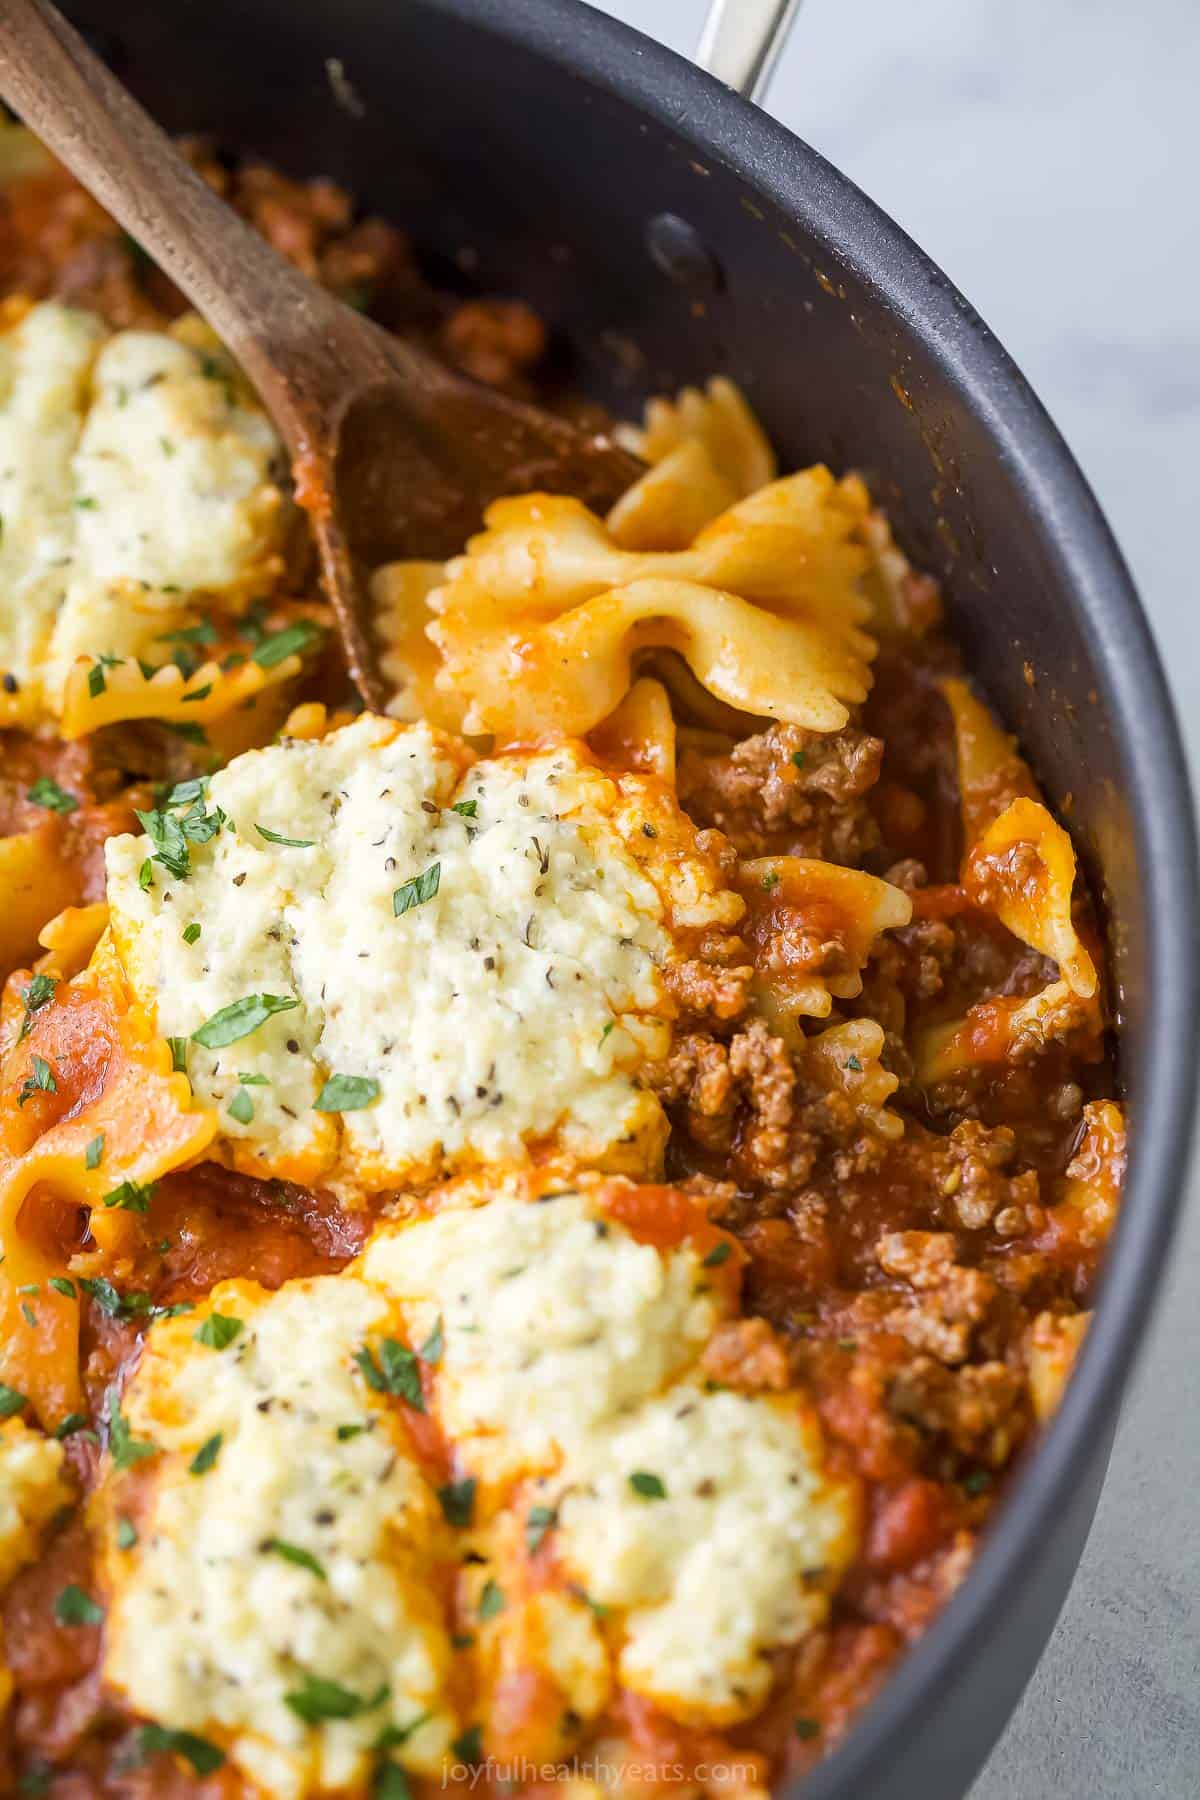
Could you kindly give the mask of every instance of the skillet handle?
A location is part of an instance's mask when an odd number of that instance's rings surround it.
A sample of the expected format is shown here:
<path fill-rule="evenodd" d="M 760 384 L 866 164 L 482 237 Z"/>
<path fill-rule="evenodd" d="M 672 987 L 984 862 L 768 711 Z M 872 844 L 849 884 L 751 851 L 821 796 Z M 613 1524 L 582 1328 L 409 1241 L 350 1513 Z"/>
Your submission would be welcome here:
<path fill-rule="evenodd" d="M 799 0 L 711 0 L 695 59 L 699 65 L 752 101 L 761 101 L 799 5 Z"/>

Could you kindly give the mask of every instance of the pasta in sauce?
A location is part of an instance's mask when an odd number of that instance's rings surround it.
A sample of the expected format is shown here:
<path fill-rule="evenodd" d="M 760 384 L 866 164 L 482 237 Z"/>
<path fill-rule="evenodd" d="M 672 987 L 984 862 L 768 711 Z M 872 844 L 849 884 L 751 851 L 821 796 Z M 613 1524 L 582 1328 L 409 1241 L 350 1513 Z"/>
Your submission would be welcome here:
<path fill-rule="evenodd" d="M 912 569 L 858 475 L 783 471 L 745 399 L 728 379 L 656 401 L 620 431 L 647 471 L 604 519 L 574 500 L 533 494 L 498 502 L 456 558 L 380 568 L 371 583 L 394 700 L 385 719 L 356 713 L 279 443 L 242 373 L 161 276 L 23 132 L 0 132 L 0 885 L 0 1788 L 76 1796 L 407 1797 L 447 1785 L 507 1793 L 757 1795 L 825 1756 L 966 1574 L 980 1535 L 1068 1380 L 1119 1201 L 1126 1139 L 1111 1068 L 1103 944 L 1064 829 L 960 665 L 932 579 Z M 338 188 L 223 164 L 191 145 L 203 174 L 304 271 L 484 381 L 532 393 L 546 333 L 516 300 L 447 301 L 426 286 L 397 230 L 356 216 Z"/>

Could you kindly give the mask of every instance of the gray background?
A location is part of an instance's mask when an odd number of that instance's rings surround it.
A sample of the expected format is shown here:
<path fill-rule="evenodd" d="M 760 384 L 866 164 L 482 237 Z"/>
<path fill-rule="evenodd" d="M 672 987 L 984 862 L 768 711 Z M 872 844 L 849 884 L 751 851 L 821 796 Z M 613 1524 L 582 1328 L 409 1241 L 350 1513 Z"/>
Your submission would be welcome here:
<path fill-rule="evenodd" d="M 829 157 L 908 230 L 973 301 L 1032 380 L 1096 488 L 1140 585 L 1183 717 L 1194 764 L 1200 751 L 1200 631 L 1194 539 L 1200 490 L 1200 0 L 806 0 L 766 101 L 769 109 Z M 1174 1274 L 1128 1399 L 1094 1530 L 1054 1640 L 970 1800 L 1193 1800 L 1200 1795 L 1200 1496 L 1200 1211 L 1193 1198 L 1175 1257 Z M 699 33 L 705 0 L 602 0 L 605 9 L 689 54 Z"/>

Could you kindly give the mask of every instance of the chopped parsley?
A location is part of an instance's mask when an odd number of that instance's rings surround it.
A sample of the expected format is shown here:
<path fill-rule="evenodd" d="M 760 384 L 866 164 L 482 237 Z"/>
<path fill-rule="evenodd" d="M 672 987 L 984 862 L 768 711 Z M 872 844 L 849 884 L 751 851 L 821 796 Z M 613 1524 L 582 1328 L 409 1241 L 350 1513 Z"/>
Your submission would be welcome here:
<path fill-rule="evenodd" d="M 157 1454 L 157 1448 L 153 1443 L 134 1439 L 128 1423 L 120 1409 L 115 1393 L 109 1401 L 108 1445 L 114 1470 L 119 1471 L 128 1469 L 147 1458 Z"/>
<path fill-rule="evenodd" d="M 367 1698 L 333 1681 L 304 1672 L 300 1689 L 284 1694 L 285 1704 L 307 1724 L 318 1724 L 325 1720 L 354 1718 L 381 1705 L 387 1697 L 388 1689 L 386 1683 Z"/>
<path fill-rule="evenodd" d="M 437 1496 L 447 1523 L 454 1527 L 463 1528 L 470 1526 L 473 1520 L 477 1481 L 469 1477 L 460 1481 L 447 1483 L 437 1488 Z"/>
<path fill-rule="evenodd" d="M 423 1710 L 404 1725 L 389 1724 L 382 1729 L 370 1747 L 379 1752 L 406 1744 L 416 1732 L 432 1718 L 431 1711 Z"/>
<path fill-rule="evenodd" d="M 847 1059 L 845 1067 L 849 1070 L 855 1072 L 862 1072 L 862 1064 L 859 1058 L 852 1053 Z"/>
<path fill-rule="evenodd" d="M 327 1580 L 326 1571 L 318 1559 L 307 1550 L 277 1538 L 270 1538 L 263 1546 L 265 1551 L 277 1555 L 296 1566 L 307 1570 L 323 1581 Z"/>
<path fill-rule="evenodd" d="M 202 1323 L 193 1334 L 195 1341 L 219 1351 L 228 1347 L 239 1335 L 243 1328 L 243 1321 L 236 1317 L 213 1312 Z"/>
<path fill-rule="evenodd" d="M 49 1063 L 41 1057 L 35 1054 L 32 1058 L 32 1071 L 23 1084 L 18 1094 L 18 1105 L 22 1106 L 39 1091 L 53 1093 L 57 1092 L 57 1082 Z"/>
<path fill-rule="evenodd" d="M 239 1087 L 230 1102 L 227 1110 L 230 1116 L 238 1122 L 244 1125 L 248 1125 L 254 1117 L 254 1106 L 250 1096 L 243 1087 Z"/>
<path fill-rule="evenodd" d="M 299 1002 L 295 997 L 267 994 L 253 994 L 231 1003 L 214 1014 L 192 1034 L 192 1040 L 209 1049 L 220 1049 L 249 1035 L 275 1014 L 298 1008 Z"/>
<path fill-rule="evenodd" d="M 256 824 L 255 829 L 268 842 L 285 847 L 302 848 L 314 847 L 316 840 L 302 840 L 290 838 L 264 827 L 260 824 Z"/>
<path fill-rule="evenodd" d="M 71 1299 L 76 1298 L 76 1289 L 74 1283 L 68 1278 L 56 1276 L 50 1278 L 48 1285 L 55 1291 Z"/>
<path fill-rule="evenodd" d="M 365 1346 L 355 1354 L 354 1359 L 369 1387 L 375 1391 L 400 1396 L 416 1411 L 425 1411 L 425 1406 L 417 1358 L 412 1351 L 391 1338 L 383 1338 L 379 1344 L 378 1361 L 370 1348 Z"/>
<path fill-rule="evenodd" d="M 338 1441 L 348 1441 L 360 1435 L 369 1428 L 363 1423 L 342 1423 L 336 1429 L 336 1437 Z"/>
<path fill-rule="evenodd" d="M 668 1496 L 665 1484 L 657 1474 L 645 1471 L 634 1471 L 629 1476 L 629 1485 L 636 1494 L 647 1499 L 664 1499 Z"/>
<path fill-rule="evenodd" d="M 206 844 L 229 822 L 227 814 L 218 806 L 210 813 L 206 811 L 204 799 L 200 794 L 180 817 L 163 809 L 136 812 L 139 821 L 155 847 L 151 860 L 159 862 L 177 879 L 186 879 L 190 873 L 190 844 Z"/>
<path fill-rule="evenodd" d="M 264 669 L 272 669 L 293 654 L 302 654 L 316 645 L 324 636 L 322 629 L 312 621 L 300 620 L 263 638 L 252 653 L 252 660 Z"/>
<path fill-rule="evenodd" d="M 194 722 L 179 722 L 163 720 L 161 723 L 163 728 L 187 743 L 199 746 L 206 745 L 208 741 L 204 727 Z"/>
<path fill-rule="evenodd" d="M 482 1758 L 482 1727 L 476 1724 L 469 1727 L 454 1740 L 451 1747 L 453 1753 L 458 1760 L 469 1765 L 477 1764 Z"/>
<path fill-rule="evenodd" d="M 798 769 L 802 769 L 805 765 L 805 752 L 801 751 L 792 752 L 791 760 L 793 765 Z"/>
<path fill-rule="evenodd" d="M 142 891 L 147 891 L 154 886 L 152 859 L 146 857 L 140 865 L 138 875 L 138 883 Z"/>
<path fill-rule="evenodd" d="M 809 1717 L 798 1717 L 794 1723 L 795 1736 L 803 1741 L 807 1741 L 819 1736 L 821 1727 L 818 1721 Z"/>
<path fill-rule="evenodd" d="M 484 1622 L 496 1616 L 505 1609 L 506 1602 L 502 1589 L 493 1579 L 489 1578 L 481 1591 L 477 1614 L 480 1621 Z"/>
<path fill-rule="evenodd" d="M 122 1297 L 111 1283 L 104 1278 L 91 1278 L 81 1277 L 79 1285 L 108 1316 L 115 1318 L 121 1316 L 124 1304 Z"/>
<path fill-rule="evenodd" d="M 537 1551 L 549 1531 L 553 1529 L 557 1523 L 557 1510 L 541 1505 L 531 1506 L 526 1516 L 525 1531 L 525 1540 L 527 1548 L 531 1554 Z"/>
<path fill-rule="evenodd" d="M 166 1040 L 170 1048 L 173 1072 L 187 1073 L 187 1049 L 188 1041 L 185 1036 L 169 1036 Z"/>
<path fill-rule="evenodd" d="M 77 1412 L 72 1412 L 65 1417 L 56 1428 L 53 1435 L 57 1440 L 62 1440 L 84 1429 L 87 1425 L 87 1415 Z"/>
<path fill-rule="evenodd" d="M 478 810 L 478 800 L 471 799 L 454 803 L 451 809 L 454 813 L 468 819 L 476 818 Z"/>
<path fill-rule="evenodd" d="M 159 1754 L 173 1754 L 188 1762 L 196 1774 L 203 1777 L 216 1772 L 226 1762 L 225 1752 L 210 1741 L 189 1731 L 169 1728 L 156 1724 L 148 1724 L 139 1729 L 136 1741 L 136 1751 L 139 1762 Z"/>
<path fill-rule="evenodd" d="M 185 879 L 190 871 L 189 847 L 180 820 L 173 814 L 155 809 L 150 811 L 137 811 L 136 816 L 155 847 L 151 859 L 163 865 L 171 875 L 179 879 Z"/>
<path fill-rule="evenodd" d="M 165 804 L 169 806 L 189 805 L 197 801 L 202 801 L 207 793 L 209 778 L 204 776 L 189 779 L 174 785 L 165 796 Z"/>
<path fill-rule="evenodd" d="M 393 892 L 393 914 L 398 917 L 433 898 L 438 893 L 440 885 L 441 864 L 436 862 L 419 875 L 408 880 Z"/>
<path fill-rule="evenodd" d="M 98 1167 L 102 1159 L 105 1143 L 105 1134 L 101 1131 L 87 1145 L 85 1151 L 85 1168 L 92 1171 Z"/>
<path fill-rule="evenodd" d="M 28 1403 L 27 1397 L 7 1384 L 0 1383 L 0 1418 L 6 1418 L 11 1417 L 23 1410 Z"/>
<path fill-rule="evenodd" d="M 116 1209 L 145 1214 L 148 1210 L 155 1184 L 151 1183 L 143 1185 L 131 1179 L 127 1179 L 103 1197 L 103 1203 L 106 1208 Z"/>
<path fill-rule="evenodd" d="M 27 792 L 27 797 L 30 802 L 64 816 L 68 815 L 77 809 L 80 803 L 76 797 L 66 791 L 55 781 L 48 777 L 39 777 Z"/>
<path fill-rule="evenodd" d="M 719 1267 L 727 1261 L 731 1253 L 731 1245 L 726 1241 L 722 1241 L 713 1247 L 702 1260 L 702 1266 L 706 1268 Z"/>
<path fill-rule="evenodd" d="M 56 990 L 56 980 L 48 975 L 41 973 L 35 975 L 29 984 L 22 990 L 21 997 L 24 1010 L 24 1016 L 18 1042 L 26 1036 L 32 1028 L 34 1014 L 50 1002 Z"/>
<path fill-rule="evenodd" d="M 440 1314 L 426 1341 L 421 1345 L 418 1353 L 422 1361 L 434 1366 L 440 1362 L 444 1351 L 444 1326 Z"/>
<path fill-rule="evenodd" d="M 59 1593 L 55 1602 L 54 1613 L 57 1624 L 74 1627 L 100 1624 L 104 1617 L 104 1611 L 86 1592 L 76 1585 L 70 1584 Z"/>
<path fill-rule="evenodd" d="M 382 1764 L 375 1775 L 371 1790 L 371 1800 L 411 1800 L 411 1787 L 404 1769 L 398 1764 L 389 1761 Z"/>
<path fill-rule="evenodd" d="M 339 1113 L 360 1110 L 371 1104 L 379 1096 L 380 1084 L 373 1078 L 335 1073 L 326 1080 L 314 1103 L 314 1109 L 322 1112 Z"/>
<path fill-rule="evenodd" d="M 264 1074 L 251 1072 L 238 1072 L 237 1080 L 244 1086 L 261 1086 L 270 1084 L 270 1078 Z"/>
<path fill-rule="evenodd" d="M 107 690 L 106 670 L 119 665 L 121 658 L 109 654 L 101 653 L 88 673 L 88 690 L 91 698 L 97 698 Z M 77 506 L 84 505 L 83 501 L 76 501 Z M 94 505 L 94 501 L 86 503 Z"/>
<path fill-rule="evenodd" d="M 194 1476 L 201 1476 L 212 1470 L 218 1459 L 223 1441 L 223 1432 L 218 1432 L 207 1438 L 188 1465 L 188 1472 Z"/>
<path fill-rule="evenodd" d="M 991 1486 L 992 1478 L 989 1472 L 983 1470 L 979 1470 L 968 1475 L 962 1484 L 965 1492 L 970 1496 L 974 1497 L 985 1491 Z"/>
<path fill-rule="evenodd" d="M 138 1533 L 132 1522 L 128 1517 L 120 1516 L 117 1521 L 116 1534 L 116 1541 L 119 1548 L 126 1550 L 133 1548 L 138 1542 Z"/>
<path fill-rule="evenodd" d="M 159 635 L 156 641 L 172 645 L 170 661 L 179 670 L 185 681 L 191 678 L 201 666 L 201 658 L 197 653 L 196 646 L 209 645 L 217 643 L 218 633 L 210 621 L 204 621 L 194 626 Z"/>
<path fill-rule="evenodd" d="M 201 927 L 200 923 L 192 921 L 184 928 L 181 934 L 182 940 L 189 945 L 195 944 L 201 935 Z"/>
<path fill-rule="evenodd" d="M 779 883 L 780 879 L 778 872 L 774 871 L 770 871 L 764 874 L 761 881 L 761 885 L 764 890 L 771 893 Z"/>

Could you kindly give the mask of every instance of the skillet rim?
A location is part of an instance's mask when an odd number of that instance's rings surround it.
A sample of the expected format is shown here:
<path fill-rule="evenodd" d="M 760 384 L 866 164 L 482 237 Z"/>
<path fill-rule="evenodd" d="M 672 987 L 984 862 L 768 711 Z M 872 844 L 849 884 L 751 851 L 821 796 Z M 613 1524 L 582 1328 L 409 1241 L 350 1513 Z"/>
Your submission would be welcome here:
<path fill-rule="evenodd" d="M 1125 562 L 1090 486 L 1043 405 L 990 328 L 920 247 L 859 189 L 798 136 L 684 57 L 579 0 L 423 0 L 415 4 L 521 46 L 567 78 L 582 77 L 651 117 L 796 219 L 884 303 L 976 415 L 1042 528 L 1063 598 L 1091 639 L 1130 811 L 1148 921 L 1145 992 L 1149 1000 L 1135 1052 L 1139 1115 L 1118 1229 L 1108 1253 L 1092 1328 L 1057 1415 L 990 1527 L 965 1582 L 860 1715 L 844 1745 L 805 1778 L 780 1790 L 794 1800 L 843 1800 L 886 1761 L 891 1745 L 936 1710 L 943 1681 L 976 1647 L 1034 1570 L 1043 1537 L 1110 1426 L 1144 1338 L 1180 1213 L 1193 1130 L 1200 1035 L 1200 912 L 1195 815 L 1182 736 L 1150 627 Z"/>

